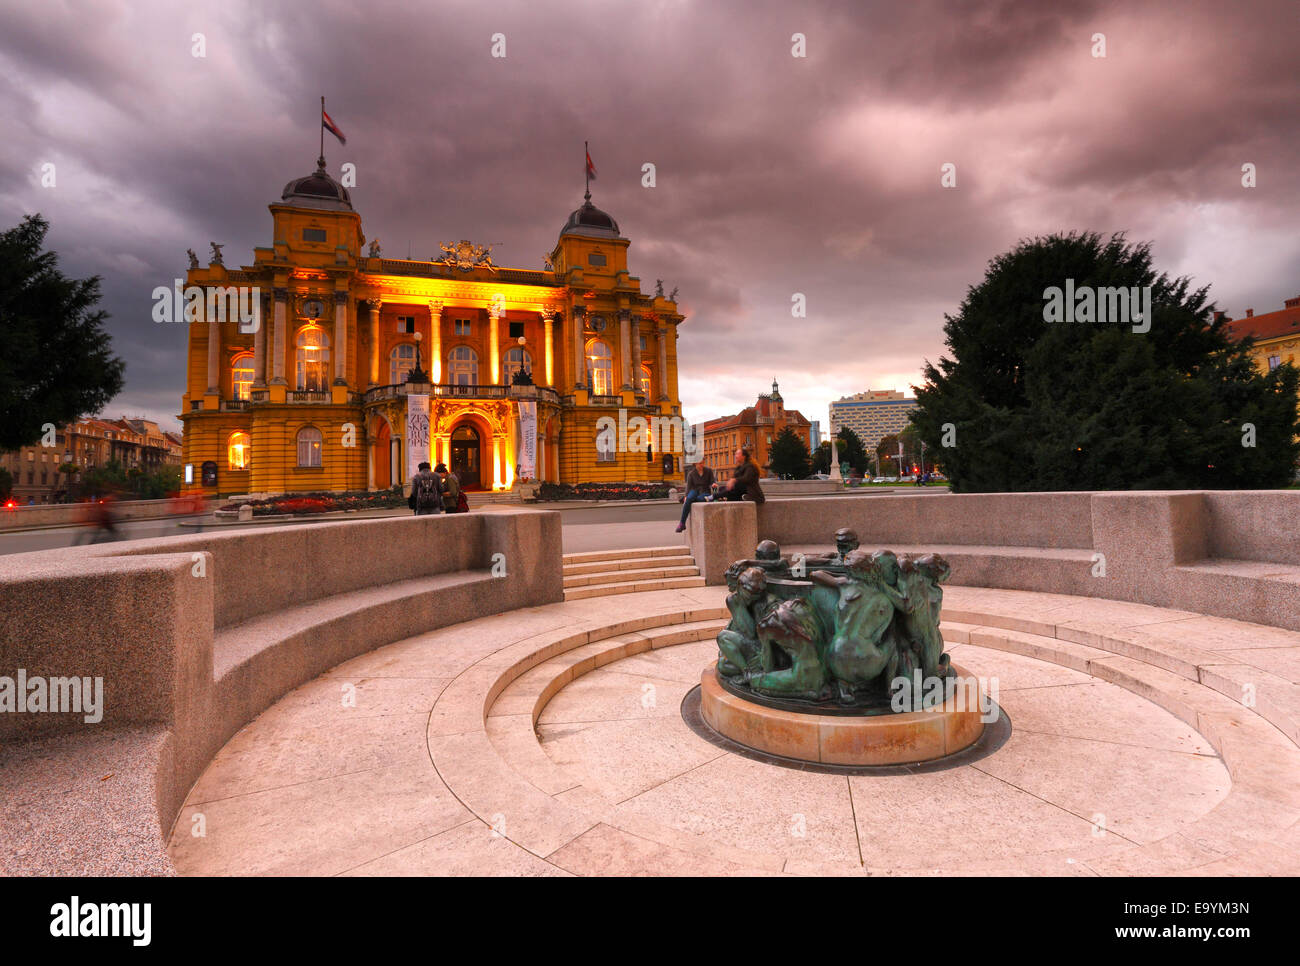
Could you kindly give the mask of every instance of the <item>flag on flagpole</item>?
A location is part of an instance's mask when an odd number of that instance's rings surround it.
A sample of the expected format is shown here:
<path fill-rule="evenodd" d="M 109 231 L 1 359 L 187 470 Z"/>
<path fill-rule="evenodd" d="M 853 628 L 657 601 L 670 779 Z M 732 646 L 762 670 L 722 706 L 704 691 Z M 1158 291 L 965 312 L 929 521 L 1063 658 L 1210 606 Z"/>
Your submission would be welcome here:
<path fill-rule="evenodd" d="M 595 180 L 597 176 L 595 167 L 588 150 L 586 153 L 586 176 L 588 180 Z"/>
<path fill-rule="evenodd" d="M 322 105 L 322 126 L 331 133 L 339 140 L 341 144 L 346 144 L 346 137 L 332 120 Z"/>

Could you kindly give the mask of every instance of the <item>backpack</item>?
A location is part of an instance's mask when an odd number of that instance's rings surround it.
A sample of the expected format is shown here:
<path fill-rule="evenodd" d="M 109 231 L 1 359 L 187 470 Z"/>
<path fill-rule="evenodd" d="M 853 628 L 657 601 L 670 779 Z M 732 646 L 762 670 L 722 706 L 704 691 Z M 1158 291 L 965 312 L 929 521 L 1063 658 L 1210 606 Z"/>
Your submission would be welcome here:
<path fill-rule="evenodd" d="M 440 508 L 441 504 L 439 481 L 435 475 L 417 475 L 414 480 L 413 492 L 415 496 L 417 509 L 433 509 Z"/>

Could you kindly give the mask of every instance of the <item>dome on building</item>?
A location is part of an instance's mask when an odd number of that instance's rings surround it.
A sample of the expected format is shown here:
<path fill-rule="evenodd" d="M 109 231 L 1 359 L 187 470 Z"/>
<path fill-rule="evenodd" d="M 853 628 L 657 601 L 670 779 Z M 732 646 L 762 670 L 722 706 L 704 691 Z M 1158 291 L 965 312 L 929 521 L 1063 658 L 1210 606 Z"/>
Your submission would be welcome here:
<path fill-rule="evenodd" d="M 327 173 L 323 157 L 318 159 L 317 169 L 312 174 L 289 182 L 282 193 L 282 201 L 297 207 L 316 208 L 332 210 L 353 210 L 349 191 Z"/>
<path fill-rule="evenodd" d="M 610 215 L 593 205 L 588 192 L 585 196 L 584 204 L 578 209 L 571 213 L 560 233 L 561 236 L 568 234 L 588 236 L 617 238 L 621 235 L 616 222 Z"/>

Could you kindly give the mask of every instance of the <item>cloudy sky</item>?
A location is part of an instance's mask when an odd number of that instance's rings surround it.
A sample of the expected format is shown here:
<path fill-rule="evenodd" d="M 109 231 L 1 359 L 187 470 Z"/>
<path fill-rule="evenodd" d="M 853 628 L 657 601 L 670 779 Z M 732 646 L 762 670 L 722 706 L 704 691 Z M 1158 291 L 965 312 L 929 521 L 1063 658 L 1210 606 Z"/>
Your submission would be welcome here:
<path fill-rule="evenodd" d="M 778 377 L 787 403 L 826 425 L 828 401 L 867 388 L 907 388 L 943 349 L 942 323 L 991 258 L 1023 237 L 1060 230 L 1126 231 L 1132 240 L 1152 240 L 1158 267 L 1203 282 L 1231 315 L 1275 310 L 1300 291 L 1300 5 L 1294 1 L 1180 2 L 802 3 L 761 0 L 471 0 L 176 3 L 0 0 L 0 225 L 39 210 L 53 223 L 50 240 L 71 275 L 102 274 L 115 349 L 127 362 L 127 386 L 105 415 L 147 415 L 178 427 L 185 332 L 150 321 L 151 291 L 185 272 L 185 249 L 224 242 L 227 265 L 251 262 L 253 246 L 271 244 L 269 203 L 316 162 L 320 95 L 349 142 L 325 145 L 330 168 L 356 164 L 354 200 L 366 233 L 394 256 L 428 257 L 442 240 L 494 243 L 499 264 L 537 269 L 569 212 L 582 201 L 582 140 L 588 140 L 599 172 L 592 200 L 615 216 L 631 241 L 630 266 L 649 292 L 656 277 L 681 290 L 681 398 L 696 420 L 737 411 Z M 806 295 L 807 319 L 791 318 L 792 294 Z M 941 165 L 956 165 L 956 188 L 941 187 Z M 1241 186 L 1244 163 L 1257 165 L 1257 188 Z M 657 186 L 641 186 L 643 163 L 656 164 Z M 506 57 L 492 57 L 493 34 L 505 35 Z M 43 164 L 55 164 L 55 186 L 41 186 Z M 806 57 L 792 56 L 794 34 L 804 34 Z M 1093 57 L 1096 33 L 1105 34 L 1106 57 Z M 194 57 L 195 34 L 202 34 L 206 56 Z"/>

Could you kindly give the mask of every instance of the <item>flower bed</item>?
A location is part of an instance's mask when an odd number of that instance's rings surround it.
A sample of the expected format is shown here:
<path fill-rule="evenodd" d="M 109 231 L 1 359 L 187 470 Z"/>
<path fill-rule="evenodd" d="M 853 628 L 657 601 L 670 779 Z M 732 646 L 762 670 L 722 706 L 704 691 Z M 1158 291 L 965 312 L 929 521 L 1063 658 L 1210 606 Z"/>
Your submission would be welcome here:
<path fill-rule="evenodd" d="M 406 502 L 399 487 L 381 491 L 319 492 L 281 495 L 264 500 L 249 500 L 238 503 L 227 503 L 218 509 L 225 511 L 237 511 L 241 505 L 250 505 L 254 516 L 283 515 L 308 515 L 339 511 L 406 507 Z"/>
<path fill-rule="evenodd" d="M 667 499 L 670 483 L 598 483 L 558 484 L 549 482 L 540 484 L 535 497 L 540 502 L 575 500 L 634 500 Z"/>

